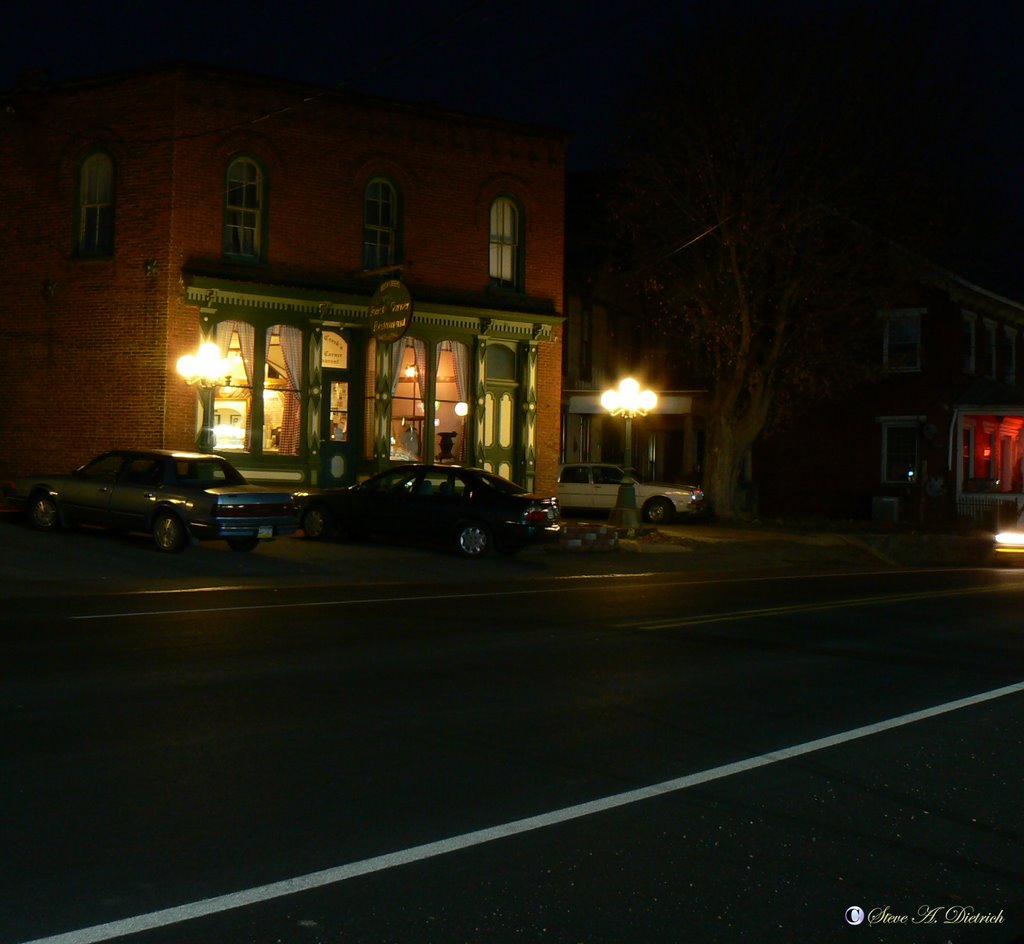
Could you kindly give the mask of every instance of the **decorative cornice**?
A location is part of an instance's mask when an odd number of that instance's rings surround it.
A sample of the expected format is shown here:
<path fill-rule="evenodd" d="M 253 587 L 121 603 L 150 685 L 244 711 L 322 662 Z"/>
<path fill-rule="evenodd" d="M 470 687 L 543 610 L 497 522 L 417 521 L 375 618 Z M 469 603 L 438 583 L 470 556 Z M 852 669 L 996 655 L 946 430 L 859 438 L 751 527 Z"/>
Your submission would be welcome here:
<path fill-rule="evenodd" d="M 312 323 L 357 327 L 369 327 L 369 296 L 348 295 L 325 298 L 324 293 L 306 289 L 295 289 L 285 286 L 244 283 L 204 276 L 193 276 L 185 288 L 185 302 L 206 311 L 232 309 L 308 321 Z M 462 305 L 414 300 L 413 324 L 477 334 L 486 332 L 489 337 L 522 340 L 550 340 L 553 328 L 564 320 L 561 316 L 537 314 L 532 312 L 509 312 Z"/>

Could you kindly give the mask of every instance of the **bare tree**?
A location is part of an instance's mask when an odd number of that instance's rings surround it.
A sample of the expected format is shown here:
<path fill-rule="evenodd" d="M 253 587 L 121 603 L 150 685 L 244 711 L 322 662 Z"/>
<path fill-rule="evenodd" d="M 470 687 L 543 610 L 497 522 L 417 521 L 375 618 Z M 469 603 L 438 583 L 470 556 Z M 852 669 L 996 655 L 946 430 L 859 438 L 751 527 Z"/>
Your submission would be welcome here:
<path fill-rule="evenodd" d="M 709 387 L 708 452 L 703 482 L 718 516 L 731 519 L 745 511 L 739 488 L 745 459 L 757 438 L 802 399 L 834 396 L 879 362 L 877 311 L 905 294 L 915 275 L 908 254 L 892 250 L 897 243 L 928 252 L 918 234 L 937 232 L 933 218 L 941 203 L 923 198 L 930 175 L 915 157 L 924 138 L 917 116 L 908 124 L 907 76 L 908 58 L 883 53 L 893 45 L 834 24 L 801 30 L 780 23 L 746 23 L 742 29 L 705 26 L 700 38 L 657 74 L 653 89 L 636 105 L 619 216 L 635 249 L 632 272 L 650 296 L 661 342 L 678 350 L 681 372 Z"/>

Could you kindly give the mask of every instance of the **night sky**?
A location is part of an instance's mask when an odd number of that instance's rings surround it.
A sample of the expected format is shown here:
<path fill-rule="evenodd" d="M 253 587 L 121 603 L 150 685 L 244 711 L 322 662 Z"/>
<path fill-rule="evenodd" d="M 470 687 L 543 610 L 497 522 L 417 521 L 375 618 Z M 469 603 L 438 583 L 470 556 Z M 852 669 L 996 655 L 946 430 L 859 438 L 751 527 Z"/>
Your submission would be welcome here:
<path fill-rule="evenodd" d="M 0 90 L 12 90 L 22 69 L 46 69 L 56 81 L 185 60 L 347 89 L 408 101 L 428 101 L 462 111 L 571 130 L 570 170 L 591 169 L 613 161 L 611 138 L 628 92 L 641 86 L 646 64 L 671 55 L 682 32 L 696 32 L 703 10 L 774 11 L 802 26 L 823 9 L 852 9 L 865 18 L 897 17 L 912 24 L 928 68 L 945 83 L 951 78 L 967 104 L 961 141 L 963 172 L 976 194 L 998 264 L 973 268 L 1000 283 L 986 286 L 1024 299 L 1022 222 L 1024 218 L 1024 54 L 1024 4 L 941 0 L 926 2 L 819 0 L 687 0 L 598 4 L 590 0 L 502 0 L 392 0 L 381 4 L 260 0 L 156 3 L 145 0 L 110 0 L 103 4 L 13 0 L 0 19 Z"/>

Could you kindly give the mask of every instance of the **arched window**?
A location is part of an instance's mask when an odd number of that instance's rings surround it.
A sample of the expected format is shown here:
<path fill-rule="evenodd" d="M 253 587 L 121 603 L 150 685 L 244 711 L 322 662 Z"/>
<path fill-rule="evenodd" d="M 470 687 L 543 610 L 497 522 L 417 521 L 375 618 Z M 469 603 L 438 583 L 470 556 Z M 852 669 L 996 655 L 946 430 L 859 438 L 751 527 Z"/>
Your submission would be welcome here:
<path fill-rule="evenodd" d="M 490 219 L 489 258 L 489 275 L 492 286 L 520 291 L 523 289 L 522 215 L 518 204 L 509 197 L 499 197 L 491 204 Z"/>
<path fill-rule="evenodd" d="M 399 260 L 400 212 L 398 191 L 387 179 L 377 177 L 371 180 L 367 186 L 364 197 L 363 256 L 363 268 L 369 270 L 393 265 Z"/>
<path fill-rule="evenodd" d="M 111 157 L 105 153 L 95 153 L 86 159 L 81 166 L 79 186 L 78 221 L 76 247 L 78 256 L 108 256 L 113 253 L 114 239 L 114 166 Z"/>
<path fill-rule="evenodd" d="M 240 157 L 232 160 L 227 170 L 225 197 L 224 251 L 225 255 L 257 260 L 262 256 L 262 235 L 265 223 L 264 216 L 264 183 L 263 174 L 259 166 L 252 158 Z"/>

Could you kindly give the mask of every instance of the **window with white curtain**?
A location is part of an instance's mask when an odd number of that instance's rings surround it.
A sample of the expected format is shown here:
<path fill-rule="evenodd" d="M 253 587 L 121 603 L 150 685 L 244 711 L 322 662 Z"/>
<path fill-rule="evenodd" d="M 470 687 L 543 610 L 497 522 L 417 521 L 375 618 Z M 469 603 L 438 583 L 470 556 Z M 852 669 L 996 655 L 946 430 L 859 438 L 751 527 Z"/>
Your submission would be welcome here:
<path fill-rule="evenodd" d="M 437 451 L 435 455 L 443 459 L 462 463 L 466 460 L 469 404 L 468 398 L 470 361 L 469 348 L 465 343 L 455 340 L 443 340 L 437 346 L 435 352 L 435 407 L 434 422 L 437 439 Z"/>
<path fill-rule="evenodd" d="M 301 398 L 303 341 L 301 328 L 280 324 L 269 327 L 266 332 L 266 357 L 263 396 L 264 411 L 263 426 L 263 451 L 285 456 L 297 456 L 300 450 L 301 436 Z"/>

